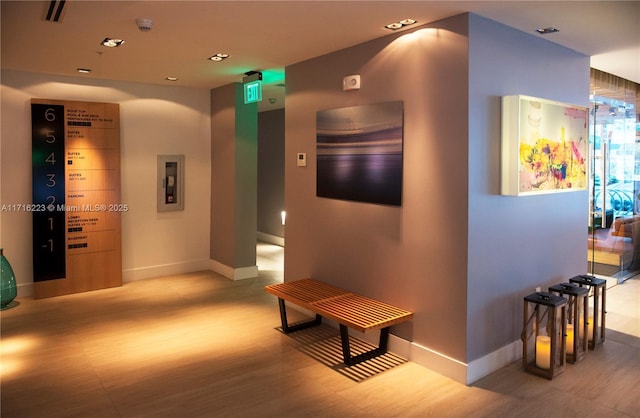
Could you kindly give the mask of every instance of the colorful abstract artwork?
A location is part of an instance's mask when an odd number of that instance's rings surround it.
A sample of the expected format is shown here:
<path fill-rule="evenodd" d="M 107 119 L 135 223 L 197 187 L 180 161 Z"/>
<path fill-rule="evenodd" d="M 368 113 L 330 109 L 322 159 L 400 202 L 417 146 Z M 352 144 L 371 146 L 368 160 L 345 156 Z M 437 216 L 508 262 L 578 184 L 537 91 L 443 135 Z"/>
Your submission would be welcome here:
<path fill-rule="evenodd" d="M 519 95 L 502 97 L 502 195 L 521 195 L 586 190 L 588 181 L 588 109 L 584 107 L 542 99 Z"/>
<path fill-rule="evenodd" d="M 403 103 L 398 101 L 318 111 L 317 116 L 317 196 L 338 199 L 400 206 L 402 199 L 403 155 Z"/>

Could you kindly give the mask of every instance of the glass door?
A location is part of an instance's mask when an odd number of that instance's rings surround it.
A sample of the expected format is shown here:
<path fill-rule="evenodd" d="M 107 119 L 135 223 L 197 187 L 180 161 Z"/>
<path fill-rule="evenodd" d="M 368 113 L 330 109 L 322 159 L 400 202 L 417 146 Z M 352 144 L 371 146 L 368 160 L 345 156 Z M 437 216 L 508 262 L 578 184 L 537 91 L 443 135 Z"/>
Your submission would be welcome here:
<path fill-rule="evenodd" d="M 589 136 L 591 156 L 590 175 L 590 204 L 588 270 L 590 274 L 612 277 L 621 282 L 638 273 L 640 265 L 640 124 L 638 120 L 637 97 L 637 85 L 607 74 L 592 70 L 591 84 Z"/>

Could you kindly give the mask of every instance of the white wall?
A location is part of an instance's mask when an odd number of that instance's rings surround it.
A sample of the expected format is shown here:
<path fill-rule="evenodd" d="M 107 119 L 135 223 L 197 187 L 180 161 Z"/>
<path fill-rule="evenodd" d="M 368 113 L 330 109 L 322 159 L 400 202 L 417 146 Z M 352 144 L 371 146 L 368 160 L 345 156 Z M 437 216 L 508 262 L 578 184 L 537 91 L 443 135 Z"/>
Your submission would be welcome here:
<path fill-rule="evenodd" d="M 520 356 L 519 335 L 522 328 L 523 298 L 539 286 L 546 290 L 551 285 L 567 281 L 571 277 L 586 272 L 588 203 L 588 191 L 517 197 L 500 196 L 501 96 L 521 94 L 585 106 L 589 106 L 589 57 L 553 43 L 532 34 L 525 33 L 471 14 L 469 37 L 469 229 L 467 331 L 467 362 L 491 360 L 482 358 L 508 346 L 507 362 Z"/>
<path fill-rule="evenodd" d="M 209 90 L 193 89 L 85 79 L 77 77 L 63 77 L 11 71 L 2 71 L 1 101 L 2 109 L 0 150 L 0 204 L 31 203 L 31 140 L 30 99 L 35 98 L 116 103 L 120 104 L 122 200 L 130 209 L 122 215 L 123 281 L 207 269 L 209 261 L 210 163 L 209 156 L 211 147 Z M 0 243 L 16 274 L 19 296 L 30 295 L 32 284 L 32 230 L 30 213 L 0 212 Z M 156 212 L 156 161 L 159 154 L 185 154 L 185 211 Z"/>

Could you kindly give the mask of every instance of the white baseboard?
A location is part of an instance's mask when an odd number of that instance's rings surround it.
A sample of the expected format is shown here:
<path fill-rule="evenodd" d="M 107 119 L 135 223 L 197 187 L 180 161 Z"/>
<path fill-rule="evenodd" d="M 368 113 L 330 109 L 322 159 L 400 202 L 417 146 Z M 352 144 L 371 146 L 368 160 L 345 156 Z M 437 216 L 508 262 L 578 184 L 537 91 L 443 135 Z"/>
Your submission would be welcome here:
<path fill-rule="evenodd" d="M 469 385 L 493 372 L 518 360 L 522 355 L 522 342 L 518 340 L 469 363 L 465 363 L 433 350 L 415 343 L 411 343 L 411 353 L 408 359 L 413 362 L 466 385 Z"/>
<path fill-rule="evenodd" d="M 17 297 L 33 297 L 34 291 L 34 284 L 32 283 L 27 283 L 25 284 L 17 284 L 16 288 L 17 292 Z"/>
<path fill-rule="evenodd" d="M 203 259 L 201 260 L 192 260 L 183 262 L 143 267 L 131 269 L 123 270 L 123 283 L 150 278 L 160 277 L 206 270 L 212 270 L 232 280 L 239 280 L 256 277 L 258 276 L 258 267 L 256 266 L 234 269 L 213 260 Z M 34 283 L 17 284 L 17 297 L 32 297 L 34 292 Z"/>
<path fill-rule="evenodd" d="M 467 364 L 441 353 L 416 343 L 412 342 L 409 360 L 442 375 L 450 378 L 460 383 L 467 384 Z"/>
<path fill-rule="evenodd" d="M 253 266 L 238 268 L 233 268 L 215 260 L 209 260 L 209 269 L 231 280 L 241 280 L 245 279 L 258 277 L 258 266 Z"/>
<path fill-rule="evenodd" d="M 467 384 L 470 384 L 486 376 L 491 373 L 504 367 L 522 358 L 522 340 L 517 340 L 505 346 L 482 357 L 482 358 L 471 361 L 468 365 L 467 376 Z"/>
<path fill-rule="evenodd" d="M 150 278 L 187 273 L 209 269 L 209 260 L 204 259 L 202 260 L 193 260 L 184 262 L 159 265 L 123 270 L 122 275 L 123 283 Z M 18 297 L 33 297 L 34 291 L 34 283 L 17 284 Z"/>
<path fill-rule="evenodd" d="M 277 236 L 261 232 L 257 232 L 257 240 L 259 241 L 284 247 L 285 243 L 285 239 L 282 237 Z"/>
<path fill-rule="evenodd" d="M 128 282 L 145 279 L 192 272 L 196 271 L 209 270 L 209 260 L 205 259 L 201 260 L 194 260 L 176 263 L 143 267 L 131 269 L 123 270 L 123 282 Z"/>

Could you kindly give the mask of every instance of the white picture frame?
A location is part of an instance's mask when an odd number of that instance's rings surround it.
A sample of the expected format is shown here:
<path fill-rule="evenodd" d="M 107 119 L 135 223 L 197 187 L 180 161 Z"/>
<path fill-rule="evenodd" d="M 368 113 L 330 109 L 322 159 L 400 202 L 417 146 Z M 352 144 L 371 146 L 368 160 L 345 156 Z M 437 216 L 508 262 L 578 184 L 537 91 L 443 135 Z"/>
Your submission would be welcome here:
<path fill-rule="evenodd" d="M 588 142 L 588 121 L 589 111 L 587 107 L 522 95 L 502 96 L 501 173 L 501 195 L 520 196 L 586 190 L 588 186 L 589 147 Z"/>

